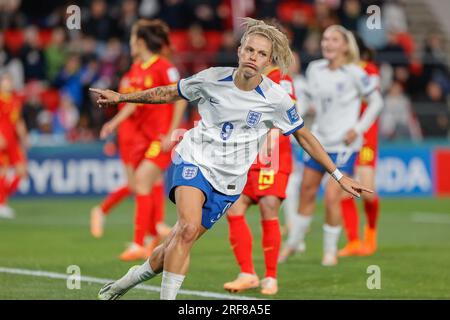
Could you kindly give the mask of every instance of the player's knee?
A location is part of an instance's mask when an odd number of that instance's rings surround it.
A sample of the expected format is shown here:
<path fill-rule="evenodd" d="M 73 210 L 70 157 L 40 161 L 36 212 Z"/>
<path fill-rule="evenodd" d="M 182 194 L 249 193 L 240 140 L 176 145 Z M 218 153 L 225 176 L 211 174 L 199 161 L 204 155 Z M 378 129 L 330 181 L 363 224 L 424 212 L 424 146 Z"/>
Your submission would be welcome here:
<path fill-rule="evenodd" d="M 280 200 L 277 198 L 265 198 L 260 200 L 260 209 L 262 216 L 263 220 L 278 218 L 278 212 L 280 204 Z"/>
<path fill-rule="evenodd" d="M 324 200 L 326 205 L 328 206 L 332 206 L 340 202 L 342 196 L 341 196 L 340 192 L 335 191 L 331 190 L 327 190 L 325 193 Z"/>
<path fill-rule="evenodd" d="M 374 193 L 362 192 L 361 195 L 363 200 L 366 201 L 372 201 L 376 199 L 377 195 L 378 194 Z"/>
<path fill-rule="evenodd" d="M 316 188 L 313 186 L 309 184 L 302 184 L 301 187 L 301 191 L 300 189 L 301 195 L 300 193 L 301 199 L 304 201 L 309 201 L 307 202 L 314 201 L 314 200 L 316 193 Z"/>
<path fill-rule="evenodd" d="M 141 194 L 148 194 L 151 190 L 151 186 L 149 186 L 148 181 L 143 177 L 137 176 L 135 180 L 135 183 L 134 188 L 136 193 Z"/>
<path fill-rule="evenodd" d="M 194 242 L 198 235 L 199 231 L 199 226 L 193 223 L 188 222 L 186 223 L 182 223 L 180 227 L 180 233 L 179 237 L 182 242 L 185 243 L 189 244 Z"/>

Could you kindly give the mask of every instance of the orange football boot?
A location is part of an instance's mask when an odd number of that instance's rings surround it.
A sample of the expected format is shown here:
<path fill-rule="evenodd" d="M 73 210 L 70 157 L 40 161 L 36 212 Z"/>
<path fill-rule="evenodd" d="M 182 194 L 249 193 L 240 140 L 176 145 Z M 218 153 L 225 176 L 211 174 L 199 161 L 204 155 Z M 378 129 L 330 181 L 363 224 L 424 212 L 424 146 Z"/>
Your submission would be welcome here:
<path fill-rule="evenodd" d="M 133 243 L 119 256 L 120 260 L 125 261 L 129 261 L 142 260 L 147 258 L 146 255 L 147 252 L 145 247 L 142 246 L 135 243 Z"/>
<path fill-rule="evenodd" d="M 278 291 L 277 279 L 270 277 L 265 277 L 261 282 L 261 294 L 268 295 L 275 295 Z"/>
<path fill-rule="evenodd" d="M 360 255 L 367 256 L 374 254 L 377 248 L 377 232 L 376 228 L 369 228 L 366 224 L 364 232 L 364 242 L 361 249 Z"/>
<path fill-rule="evenodd" d="M 359 240 L 354 240 L 347 243 L 343 249 L 339 250 L 338 255 L 340 257 L 356 256 L 361 254 L 360 253 L 362 248 L 362 244 L 360 240 L 358 239 Z"/>
<path fill-rule="evenodd" d="M 233 281 L 225 283 L 224 285 L 224 289 L 228 291 L 233 293 L 245 291 L 245 290 L 257 288 L 259 285 L 259 280 L 258 276 L 254 274 L 244 273 L 240 273 L 237 278 Z"/>

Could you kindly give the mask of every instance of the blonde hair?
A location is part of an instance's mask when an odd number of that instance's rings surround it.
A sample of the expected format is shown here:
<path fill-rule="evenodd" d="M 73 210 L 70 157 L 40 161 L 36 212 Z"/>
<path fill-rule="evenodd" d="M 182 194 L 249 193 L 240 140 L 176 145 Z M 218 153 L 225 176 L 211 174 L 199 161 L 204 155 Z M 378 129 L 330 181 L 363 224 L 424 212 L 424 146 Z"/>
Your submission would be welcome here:
<path fill-rule="evenodd" d="M 271 56 L 273 64 L 274 64 L 280 68 L 282 74 L 286 74 L 290 65 L 291 65 L 294 59 L 292 52 L 289 46 L 289 42 L 287 37 L 279 29 L 272 25 L 268 24 L 263 21 L 250 18 L 246 17 L 248 18 L 243 18 L 244 21 L 242 25 L 246 27 L 246 29 L 240 41 L 241 45 L 243 45 L 250 35 L 260 35 L 268 39 L 272 42 L 272 54 Z"/>
<path fill-rule="evenodd" d="M 340 32 L 343 36 L 348 46 L 348 50 L 346 56 L 347 63 L 359 63 L 360 59 L 360 54 L 358 46 L 355 37 L 351 31 L 340 25 L 332 25 L 327 28 L 327 30 L 330 29 Z"/>

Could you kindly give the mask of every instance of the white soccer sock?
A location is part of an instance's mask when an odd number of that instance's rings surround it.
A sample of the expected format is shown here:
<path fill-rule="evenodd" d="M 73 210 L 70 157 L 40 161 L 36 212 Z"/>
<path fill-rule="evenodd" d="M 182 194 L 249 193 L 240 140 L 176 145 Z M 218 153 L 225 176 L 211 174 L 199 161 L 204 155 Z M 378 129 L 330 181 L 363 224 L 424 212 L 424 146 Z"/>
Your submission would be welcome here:
<path fill-rule="evenodd" d="M 323 227 L 324 234 L 323 235 L 323 249 L 324 253 L 328 253 L 337 254 L 338 244 L 340 234 L 341 230 L 341 226 L 331 226 L 327 224 L 324 224 Z"/>
<path fill-rule="evenodd" d="M 292 225 L 287 241 L 287 246 L 293 249 L 296 249 L 301 241 L 303 241 L 312 221 L 312 215 L 307 216 L 299 214 L 293 216 L 291 221 Z"/>
<path fill-rule="evenodd" d="M 122 289 L 126 289 L 135 286 L 140 283 L 148 280 L 157 275 L 152 269 L 148 260 L 140 266 L 135 267 L 130 269 L 123 277 L 116 281 L 114 285 Z"/>
<path fill-rule="evenodd" d="M 180 288 L 185 277 L 185 275 L 177 274 L 166 271 L 163 271 L 162 281 L 161 286 L 160 299 L 163 300 L 175 300 L 177 295 L 178 291 Z"/>

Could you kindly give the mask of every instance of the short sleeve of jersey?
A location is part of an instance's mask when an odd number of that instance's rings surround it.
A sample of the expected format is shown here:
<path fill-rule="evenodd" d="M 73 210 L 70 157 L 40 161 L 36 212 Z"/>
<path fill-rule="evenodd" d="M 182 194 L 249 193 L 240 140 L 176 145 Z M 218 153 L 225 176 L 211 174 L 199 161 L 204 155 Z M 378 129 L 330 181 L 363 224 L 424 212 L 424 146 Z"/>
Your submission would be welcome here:
<path fill-rule="evenodd" d="M 177 68 L 172 65 L 168 65 L 167 67 L 162 70 L 162 74 L 161 75 L 163 84 L 166 85 L 171 85 L 177 83 L 180 79 L 179 73 L 177 69 Z"/>
<path fill-rule="evenodd" d="M 283 97 L 280 103 L 276 107 L 275 117 L 274 122 L 274 126 L 280 129 L 285 136 L 289 135 L 293 133 L 299 129 L 304 126 L 304 121 L 298 113 L 297 108 L 295 103 L 287 93 L 282 96 Z"/>
<path fill-rule="evenodd" d="M 179 80 L 177 85 L 179 96 L 189 101 L 193 101 L 198 99 L 202 97 L 202 92 L 201 88 L 205 85 L 205 82 L 208 77 L 208 75 L 212 72 L 212 68 L 209 68 L 198 73 L 190 77 Z"/>
<path fill-rule="evenodd" d="M 369 95 L 378 88 L 379 84 L 379 82 L 378 77 L 369 75 L 369 74 L 360 67 L 355 65 L 351 69 L 352 74 L 354 78 L 358 90 L 362 96 L 367 96 Z"/>

